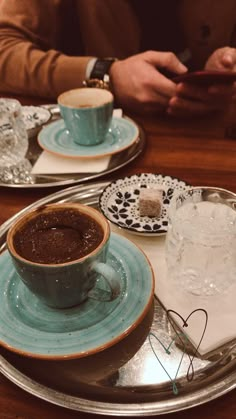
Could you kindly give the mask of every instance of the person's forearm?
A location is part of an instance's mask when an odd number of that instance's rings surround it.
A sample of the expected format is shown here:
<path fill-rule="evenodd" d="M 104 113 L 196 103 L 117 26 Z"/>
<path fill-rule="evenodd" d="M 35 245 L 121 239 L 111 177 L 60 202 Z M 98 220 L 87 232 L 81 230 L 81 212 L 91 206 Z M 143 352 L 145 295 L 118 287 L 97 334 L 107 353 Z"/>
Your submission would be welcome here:
<path fill-rule="evenodd" d="M 36 49 L 30 42 L 12 40 L 8 35 L 7 39 L 1 32 L 0 37 L 0 91 L 3 92 L 53 98 L 57 97 L 61 92 L 72 88 L 81 86 L 85 76 L 87 64 L 91 57 L 70 57 L 53 50 L 46 52 Z"/>
<path fill-rule="evenodd" d="M 71 7 L 71 2 L 63 0 L 1 0 L 0 5 L 0 91 L 8 93 L 30 95 L 54 98 L 63 91 L 71 88 L 80 86 L 85 76 L 87 64 L 90 57 L 70 57 L 57 51 L 58 45 L 58 40 L 63 34 L 63 10 L 67 7 Z"/>

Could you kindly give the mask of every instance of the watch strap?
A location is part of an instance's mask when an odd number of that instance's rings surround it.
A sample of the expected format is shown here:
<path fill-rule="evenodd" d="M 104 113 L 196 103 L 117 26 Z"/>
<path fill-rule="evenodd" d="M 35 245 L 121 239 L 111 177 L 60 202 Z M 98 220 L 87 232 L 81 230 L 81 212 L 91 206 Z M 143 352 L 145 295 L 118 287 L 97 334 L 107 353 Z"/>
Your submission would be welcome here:
<path fill-rule="evenodd" d="M 102 59 L 98 58 L 95 63 L 92 70 L 90 75 L 90 79 L 95 79 L 104 80 L 105 75 L 107 75 L 109 74 L 109 70 L 111 66 L 116 60 L 115 58 L 106 58 Z"/>

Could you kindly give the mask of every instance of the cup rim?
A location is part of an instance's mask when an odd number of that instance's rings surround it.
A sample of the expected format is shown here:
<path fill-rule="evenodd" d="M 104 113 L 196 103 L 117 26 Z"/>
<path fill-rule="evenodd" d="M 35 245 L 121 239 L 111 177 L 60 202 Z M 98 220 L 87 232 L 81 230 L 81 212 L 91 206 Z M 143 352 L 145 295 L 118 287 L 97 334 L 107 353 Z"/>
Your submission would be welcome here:
<path fill-rule="evenodd" d="M 232 191 L 223 188 L 211 186 L 192 186 L 181 192 L 173 196 L 170 203 L 168 217 L 169 221 L 173 226 L 175 223 L 175 214 L 178 207 L 178 201 L 181 201 L 181 198 L 185 198 L 191 191 L 194 195 L 194 193 L 199 191 L 201 195 L 205 192 L 209 191 L 209 192 L 213 194 L 215 193 L 219 195 L 219 200 L 213 201 L 208 201 L 215 204 L 223 202 L 219 201 L 225 199 L 226 202 L 222 203 L 225 205 L 229 207 L 234 211 L 236 211 L 236 194 Z M 224 232 L 217 235 L 220 237 L 225 234 Z M 232 234 L 235 235 L 235 233 L 233 230 Z M 228 202 L 227 204 L 227 200 L 228 198 Z"/>
<path fill-rule="evenodd" d="M 227 195 L 231 197 L 232 197 L 233 202 L 236 202 L 236 193 L 233 193 L 235 192 L 223 188 L 211 186 L 203 186 L 199 185 L 201 186 L 191 186 L 184 190 L 185 191 L 181 191 L 178 193 L 174 194 L 172 199 L 171 200 L 170 207 L 173 208 L 179 198 L 184 197 L 189 194 L 190 191 L 193 191 L 193 193 L 199 191 L 205 191 L 209 190 L 209 192 L 223 194 Z"/>
<path fill-rule="evenodd" d="M 29 265 L 40 267 L 54 268 L 65 267 L 78 263 L 82 262 L 88 258 L 96 254 L 106 243 L 109 239 L 110 235 L 110 227 L 109 223 L 103 215 L 96 209 L 92 207 L 82 204 L 74 202 L 75 203 L 54 203 L 43 205 L 35 209 L 27 211 L 24 215 L 20 216 L 12 225 L 9 229 L 7 233 L 6 242 L 8 250 L 12 256 L 16 259 Z M 48 212 L 52 209 L 60 210 L 59 209 L 69 208 L 77 210 L 83 213 L 88 215 L 97 221 L 102 228 L 104 233 L 102 241 L 99 244 L 94 250 L 80 258 L 75 259 L 67 262 L 59 263 L 43 263 L 35 262 L 31 260 L 25 258 L 17 253 L 14 247 L 13 242 L 13 238 L 17 228 L 21 227 L 26 223 L 29 218 L 34 219 L 39 213 Z"/>
<path fill-rule="evenodd" d="M 88 110 L 89 109 L 95 109 L 100 107 L 114 102 L 114 98 L 113 94 L 109 90 L 92 87 L 93 88 L 85 87 L 82 87 L 78 88 L 72 89 L 62 92 L 57 98 L 57 103 L 61 106 L 71 109 L 78 109 L 84 111 Z M 63 100 L 65 96 L 73 93 L 79 92 L 78 93 L 83 91 L 87 91 L 91 93 L 92 91 L 95 93 L 97 92 L 99 95 L 102 91 L 102 94 L 108 95 L 108 96 L 107 100 L 100 104 L 99 105 L 83 107 L 77 106 L 76 108 L 75 106 L 63 103 Z"/>

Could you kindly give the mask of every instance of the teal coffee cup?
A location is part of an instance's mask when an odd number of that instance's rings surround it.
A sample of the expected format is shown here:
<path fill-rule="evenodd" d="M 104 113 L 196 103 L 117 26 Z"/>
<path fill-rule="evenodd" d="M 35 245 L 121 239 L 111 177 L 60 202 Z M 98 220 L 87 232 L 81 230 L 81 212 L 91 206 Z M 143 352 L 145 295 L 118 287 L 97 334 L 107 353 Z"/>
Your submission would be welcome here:
<path fill-rule="evenodd" d="M 93 146 L 104 142 L 111 123 L 113 110 L 113 94 L 107 90 L 95 88 L 78 88 L 62 93 L 58 98 L 58 102 L 61 114 L 68 132 L 74 141 L 74 142 L 84 146 Z"/>
<path fill-rule="evenodd" d="M 56 308 L 65 308 L 74 306 L 83 302 L 88 298 L 104 301 L 112 301 L 120 294 L 119 274 L 107 262 L 110 233 L 109 223 L 99 211 L 91 207 L 76 203 L 61 203 L 42 206 L 35 210 L 29 211 L 17 220 L 10 228 L 7 237 L 7 246 L 17 273 L 27 288 L 47 305 Z"/>

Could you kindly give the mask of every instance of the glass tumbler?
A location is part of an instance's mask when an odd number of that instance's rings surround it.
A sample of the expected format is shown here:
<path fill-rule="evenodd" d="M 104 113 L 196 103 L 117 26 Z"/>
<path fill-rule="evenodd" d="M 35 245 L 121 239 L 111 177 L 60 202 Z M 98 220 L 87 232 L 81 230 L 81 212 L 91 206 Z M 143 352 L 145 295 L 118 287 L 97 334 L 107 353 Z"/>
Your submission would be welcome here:
<path fill-rule="evenodd" d="M 171 285 L 195 295 L 204 296 L 211 296 L 227 292 L 231 285 L 236 283 L 236 194 L 219 188 L 196 187 L 187 190 L 179 195 L 172 198 L 169 210 L 169 225 L 166 240 L 166 258 L 168 273 L 168 280 L 171 281 Z"/>
<path fill-rule="evenodd" d="M 0 100 L 0 181 L 4 183 L 30 183 L 31 179 L 30 172 L 32 167 L 29 161 L 25 158 L 28 147 L 28 136 L 21 114 L 21 106 L 20 102 L 14 99 L 2 98 Z"/>

